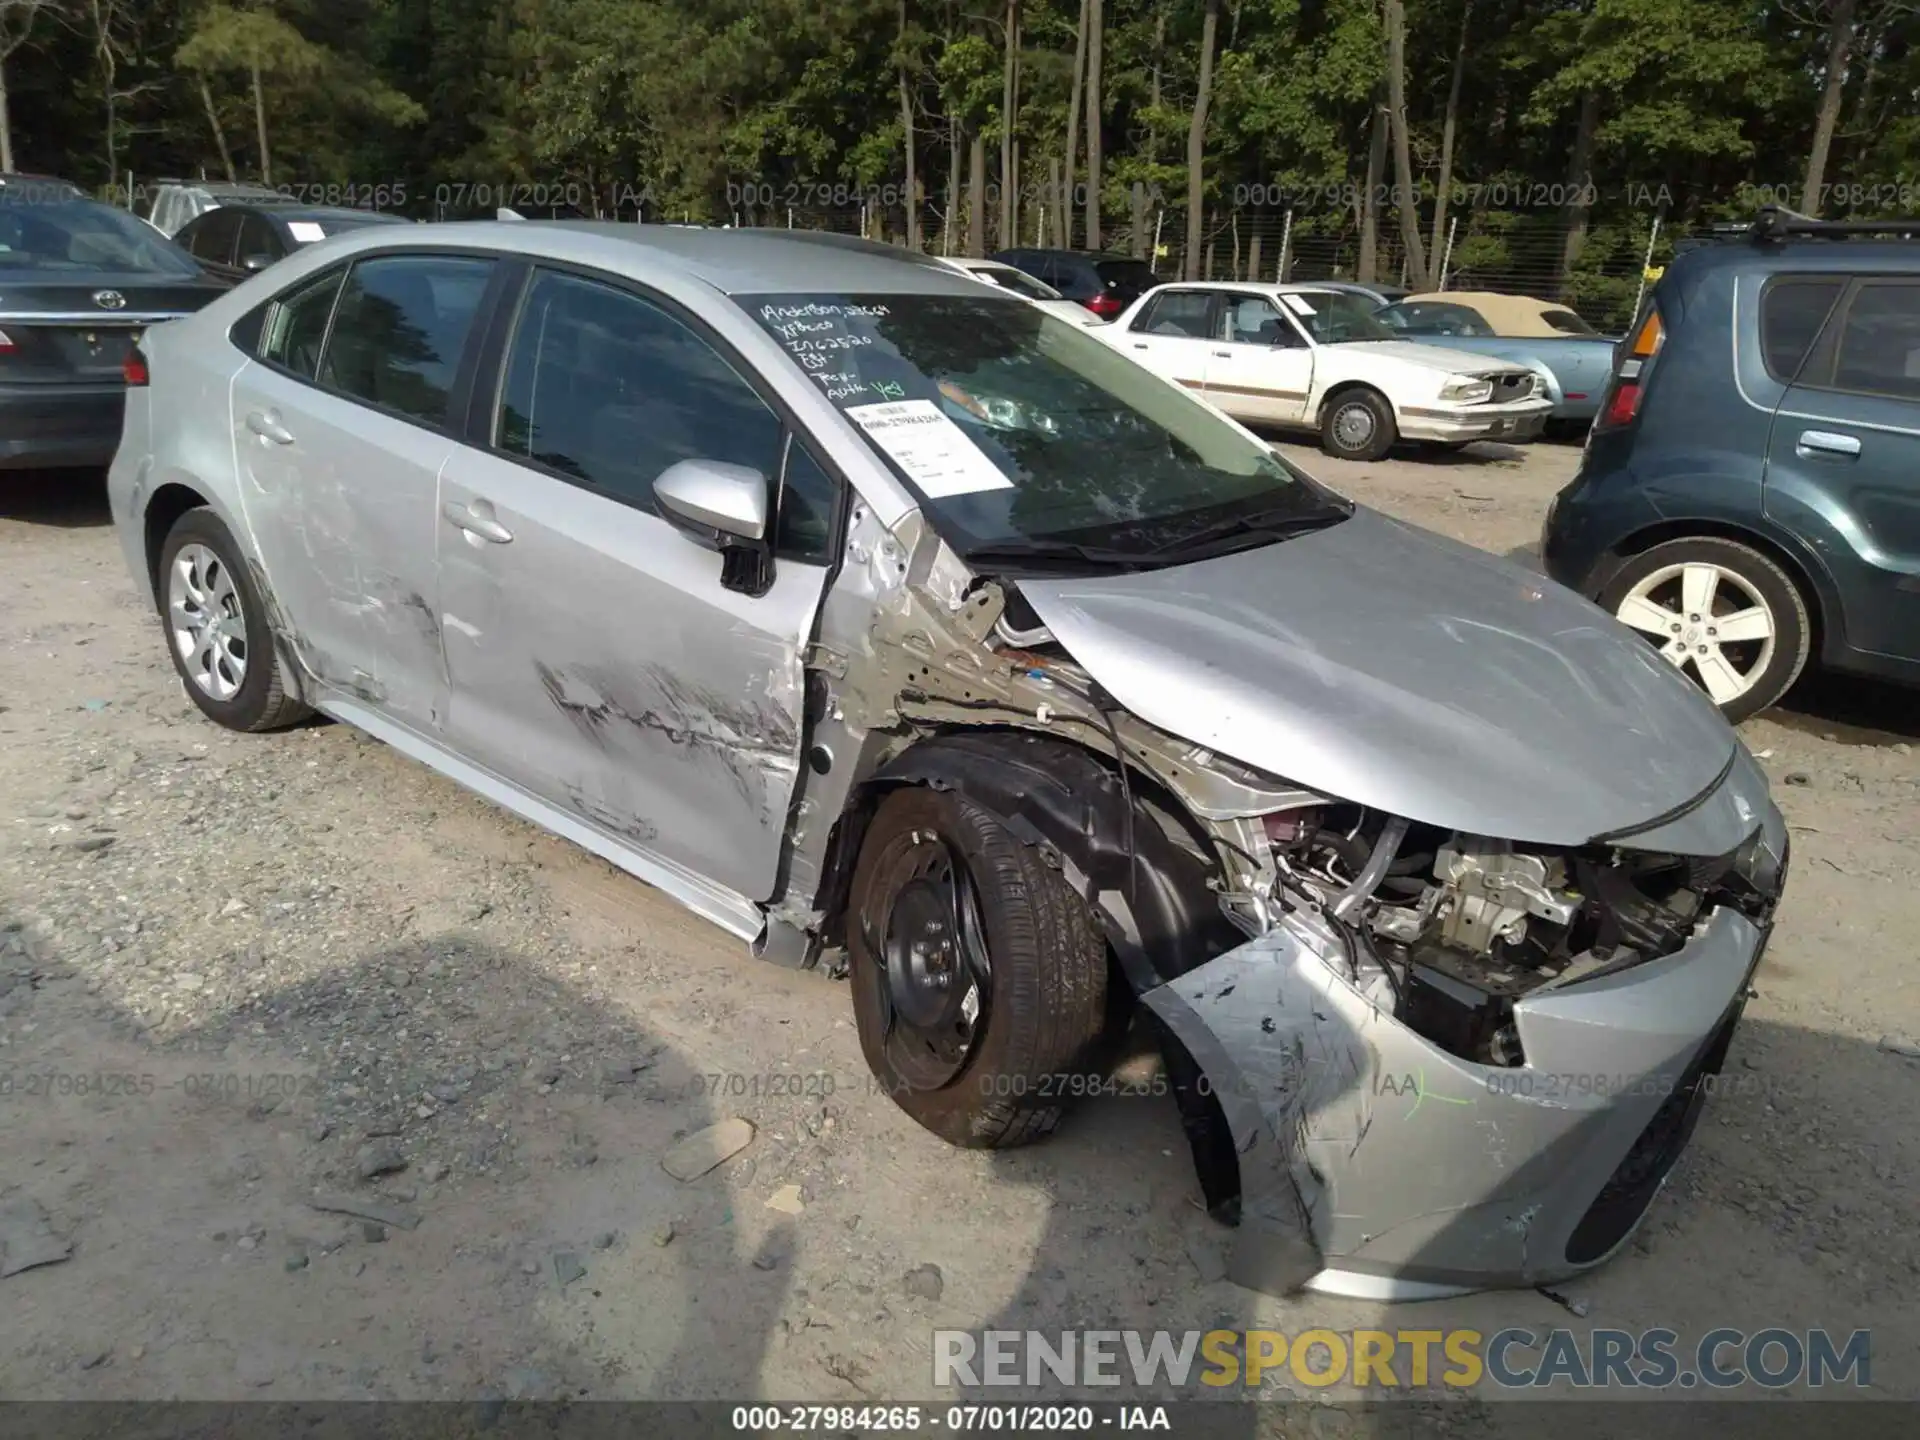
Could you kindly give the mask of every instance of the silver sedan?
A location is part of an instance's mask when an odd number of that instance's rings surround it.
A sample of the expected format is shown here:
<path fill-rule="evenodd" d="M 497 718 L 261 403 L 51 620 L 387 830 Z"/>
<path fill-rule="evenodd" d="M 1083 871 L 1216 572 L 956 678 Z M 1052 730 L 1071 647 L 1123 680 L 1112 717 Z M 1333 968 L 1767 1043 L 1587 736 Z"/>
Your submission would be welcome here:
<path fill-rule="evenodd" d="M 1048 1134 L 1074 1096 L 1105 1092 L 1114 1036 L 1136 1022 L 1158 1039 L 1213 1213 L 1239 1228 L 1235 1278 L 1279 1292 L 1308 1286 L 1387 1298 L 1553 1280 L 1604 1260 L 1638 1224 L 1684 1143 L 1738 1016 L 1785 878 L 1785 830 L 1758 768 L 1706 698 L 1605 613 L 1539 577 L 1351 505 L 1209 407 L 1073 325 L 947 268 L 865 242 L 773 232 L 495 223 L 366 231 L 316 244 L 143 341 L 109 489 L 122 543 L 191 700 L 216 724 L 271 731 L 316 710 L 358 728 L 661 888 L 777 962 L 847 976 L 865 1059 L 901 1108 L 955 1145 L 1010 1146 Z"/>

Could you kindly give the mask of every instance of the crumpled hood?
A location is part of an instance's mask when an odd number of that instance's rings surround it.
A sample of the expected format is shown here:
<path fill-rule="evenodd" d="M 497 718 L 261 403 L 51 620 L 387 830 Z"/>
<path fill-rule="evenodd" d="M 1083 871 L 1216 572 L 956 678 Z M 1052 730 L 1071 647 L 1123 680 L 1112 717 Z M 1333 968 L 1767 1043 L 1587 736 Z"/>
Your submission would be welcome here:
<path fill-rule="evenodd" d="M 1568 847 L 1646 824 L 1695 800 L 1727 771 L 1737 744 L 1734 732 L 1704 695 L 1640 639 L 1597 607 L 1541 575 L 1361 508 L 1341 524 L 1258 549 L 1163 570 L 1094 577 L 1021 579 L 1019 591 L 1076 661 L 1141 720 L 1305 787 L 1419 821 L 1480 835 Z"/>

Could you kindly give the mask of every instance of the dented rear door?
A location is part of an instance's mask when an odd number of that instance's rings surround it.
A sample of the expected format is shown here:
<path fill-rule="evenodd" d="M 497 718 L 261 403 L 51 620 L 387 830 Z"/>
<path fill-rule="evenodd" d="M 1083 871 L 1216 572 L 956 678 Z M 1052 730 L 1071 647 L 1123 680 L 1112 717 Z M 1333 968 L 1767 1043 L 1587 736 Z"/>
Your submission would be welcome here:
<path fill-rule="evenodd" d="M 786 438 L 782 422 L 692 319 L 625 286 L 564 271 L 536 270 L 507 343 L 495 412 L 480 442 L 460 446 L 442 474 L 438 551 L 454 748 L 622 843 L 753 901 L 772 895 L 803 736 L 801 652 L 823 590 L 826 568 L 782 558 L 771 591 L 755 598 L 722 587 L 720 555 L 656 514 L 651 481 L 670 464 L 687 457 L 726 461 L 777 475 Z"/>

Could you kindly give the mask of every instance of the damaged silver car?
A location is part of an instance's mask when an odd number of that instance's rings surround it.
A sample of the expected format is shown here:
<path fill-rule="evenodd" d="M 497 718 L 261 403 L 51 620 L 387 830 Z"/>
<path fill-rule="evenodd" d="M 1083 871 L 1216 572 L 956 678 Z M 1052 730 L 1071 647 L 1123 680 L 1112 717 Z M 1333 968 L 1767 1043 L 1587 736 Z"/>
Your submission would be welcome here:
<path fill-rule="evenodd" d="M 1157 1035 L 1212 1213 L 1239 1227 L 1236 1279 L 1393 1299 L 1558 1279 L 1604 1260 L 1631 1234 L 1685 1143 L 1764 949 L 1787 865 L 1786 831 L 1757 766 L 1705 697 L 1598 608 L 1519 568 L 1349 504 L 1208 406 L 1048 313 L 895 249 L 778 231 L 504 223 L 365 232 L 316 245 L 141 342 L 110 491 L 119 533 L 191 699 L 218 724 L 267 731 L 316 710 L 364 730 L 669 893 L 779 963 L 847 975 L 865 1059 L 905 1111 L 955 1145 L 1010 1146 L 1047 1135 L 1073 1096 L 1100 1090 L 1119 1033 L 1137 1021 Z"/>

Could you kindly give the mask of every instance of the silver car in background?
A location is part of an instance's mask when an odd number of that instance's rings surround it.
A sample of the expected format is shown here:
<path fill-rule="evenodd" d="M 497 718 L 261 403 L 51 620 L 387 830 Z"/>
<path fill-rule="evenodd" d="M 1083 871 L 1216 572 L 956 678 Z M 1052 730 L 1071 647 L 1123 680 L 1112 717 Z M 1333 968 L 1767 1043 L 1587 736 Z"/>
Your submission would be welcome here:
<path fill-rule="evenodd" d="M 959 1146 L 1010 1146 L 1048 1134 L 1071 1096 L 1104 1091 L 1114 1037 L 1133 1019 L 1158 1038 L 1212 1213 L 1240 1227 L 1234 1278 L 1281 1293 L 1303 1286 L 1387 1298 L 1550 1281 L 1602 1261 L 1625 1241 L 1670 1170 L 1726 1050 L 1784 882 L 1786 833 L 1758 767 L 1705 697 L 1601 610 L 1531 573 L 1350 504 L 1240 428 L 1078 327 L 936 264 L 836 236 L 584 224 L 478 223 L 361 232 L 316 244 L 141 342 L 151 383 L 133 391 L 109 492 L 124 551 L 194 704 L 231 729 L 269 731 L 314 710 L 351 724 L 659 887 L 779 963 L 848 975 L 863 1054 L 884 1088 L 922 1125 Z"/>

